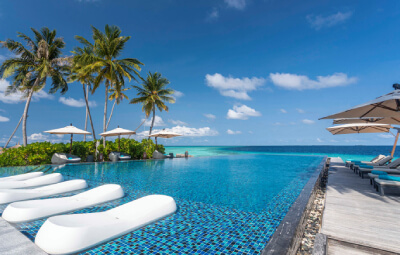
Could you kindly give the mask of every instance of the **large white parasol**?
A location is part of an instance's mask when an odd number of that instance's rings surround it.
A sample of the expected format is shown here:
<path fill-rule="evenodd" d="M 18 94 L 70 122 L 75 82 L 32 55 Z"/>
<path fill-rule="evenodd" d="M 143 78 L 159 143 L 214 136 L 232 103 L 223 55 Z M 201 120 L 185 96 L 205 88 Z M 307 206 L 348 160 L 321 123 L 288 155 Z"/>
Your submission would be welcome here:
<path fill-rule="evenodd" d="M 136 132 L 134 131 L 121 128 L 118 125 L 118 128 L 105 132 L 100 134 L 100 136 L 106 137 L 113 136 L 118 136 L 118 145 L 120 151 L 120 136 L 123 135 L 129 135 L 136 134 Z"/>
<path fill-rule="evenodd" d="M 334 119 L 333 124 L 347 124 L 360 123 L 379 124 L 385 124 L 400 125 L 400 118 L 391 117 L 387 117 L 383 118 L 381 117 L 379 118 L 348 118 Z"/>
<path fill-rule="evenodd" d="M 179 136 L 183 136 L 181 134 L 175 133 L 164 129 L 156 133 L 149 135 L 149 137 L 155 137 L 156 145 L 157 148 L 157 139 L 158 137 L 163 138 L 171 138 Z"/>
<path fill-rule="evenodd" d="M 64 134 L 69 134 L 71 135 L 70 144 L 70 153 L 72 152 L 72 148 L 73 134 L 90 135 L 91 133 L 81 129 L 79 129 L 71 125 L 69 126 L 67 126 L 63 128 L 56 129 L 45 131 L 44 131 L 45 133 L 56 134 L 61 134 L 66 135 Z"/>

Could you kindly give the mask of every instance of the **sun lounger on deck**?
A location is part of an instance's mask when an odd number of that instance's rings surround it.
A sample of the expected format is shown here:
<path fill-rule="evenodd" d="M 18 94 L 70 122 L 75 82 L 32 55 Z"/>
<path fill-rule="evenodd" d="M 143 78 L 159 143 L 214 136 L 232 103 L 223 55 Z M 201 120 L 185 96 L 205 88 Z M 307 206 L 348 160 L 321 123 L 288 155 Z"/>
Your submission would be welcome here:
<path fill-rule="evenodd" d="M 376 187 L 377 192 L 379 192 L 382 196 L 388 193 L 396 194 L 400 194 L 400 177 L 396 176 L 384 175 L 383 176 L 379 176 L 379 178 L 375 178 L 374 180 Z"/>
<path fill-rule="evenodd" d="M 369 161 L 360 161 L 348 160 L 344 163 L 346 163 L 346 167 L 350 167 L 350 163 L 351 164 L 355 162 L 364 162 L 375 163 L 380 160 L 386 157 L 386 156 L 381 154 L 377 156 L 376 157 Z"/>
<path fill-rule="evenodd" d="M 34 200 L 12 203 L 3 211 L 2 217 L 6 220 L 13 223 L 17 223 L 30 221 L 63 213 L 74 211 L 121 198 L 124 196 L 124 191 L 120 185 L 112 184 L 107 184 L 73 196 L 57 198 Z"/>
<path fill-rule="evenodd" d="M 131 158 L 132 157 L 128 154 L 119 152 L 111 152 L 109 155 L 109 157 L 110 161 L 114 162 L 122 160 L 130 160 Z"/>
<path fill-rule="evenodd" d="M 29 179 L 41 176 L 43 175 L 43 172 L 31 172 L 33 173 L 28 173 L 16 175 L 5 177 L 0 178 L 0 182 L 5 181 L 20 181 Z"/>
<path fill-rule="evenodd" d="M 52 254 L 66 254 L 75 253 L 116 238 L 145 226 L 172 214 L 176 211 L 176 204 L 173 198 L 165 195 L 151 195 L 133 201 L 105 212 L 81 214 L 64 215 L 51 217 L 45 222 L 36 235 L 35 243 L 46 252 Z"/>
<path fill-rule="evenodd" d="M 376 166 L 383 166 L 390 162 L 390 161 L 394 158 L 390 156 L 386 156 L 386 157 L 379 160 L 375 163 L 368 162 L 362 161 L 356 162 L 358 161 L 353 162 L 350 164 L 350 168 L 354 170 L 357 165 L 361 165 Z"/>
<path fill-rule="evenodd" d="M 78 190 L 82 189 L 87 188 L 87 184 L 85 180 L 81 180 L 72 180 L 33 189 L 0 189 L 0 204 L 4 204 L 19 201 L 34 199 L 46 197 L 50 196 Z"/>
<path fill-rule="evenodd" d="M 54 173 L 52 174 L 44 175 L 42 176 L 26 180 L 18 181 L 4 181 L 0 182 L 0 189 L 9 189 L 28 188 L 42 186 L 57 183 L 63 181 L 63 176 L 59 173 Z"/>
<path fill-rule="evenodd" d="M 382 167 L 380 166 L 370 166 L 364 165 L 354 166 L 355 172 L 359 174 L 363 179 L 365 175 L 375 170 L 385 171 L 387 172 L 388 171 L 391 173 L 395 173 L 399 172 L 400 174 L 400 169 L 396 169 L 400 166 L 400 158 L 399 158 L 387 165 Z M 390 170 L 395 170 L 393 171 Z"/>

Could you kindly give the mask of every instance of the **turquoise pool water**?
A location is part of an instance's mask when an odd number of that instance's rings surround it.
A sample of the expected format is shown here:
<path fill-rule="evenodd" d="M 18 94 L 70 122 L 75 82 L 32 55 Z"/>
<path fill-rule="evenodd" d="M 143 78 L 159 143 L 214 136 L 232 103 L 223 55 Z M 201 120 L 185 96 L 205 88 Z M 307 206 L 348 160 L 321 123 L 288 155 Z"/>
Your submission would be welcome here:
<path fill-rule="evenodd" d="M 174 197 L 179 209 L 174 215 L 86 252 L 91 255 L 108 252 L 115 254 L 123 252 L 134 254 L 233 254 L 256 254 L 260 253 L 316 168 L 324 157 L 318 156 L 269 155 L 259 153 L 223 153 L 212 157 L 198 157 L 186 159 L 174 159 L 151 161 L 132 161 L 128 162 L 67 165 L 63 167 L 45 166 L 41 168 L 24 167 L 14 168 L 0 168 L 0 175 L 18 174 L 30 170 L 62 173 L 68 179 L 82 178 L 88 181 L 90 188 L 106 183 L 117 183 L 124 187 L 127 196 L 123 199 L 75 212 L 82 213 L 103 211 L 150 194 L 164 194 Z M 29 223 L 16 225 L 22 232 L 33 240 L 44 219 Z"/>

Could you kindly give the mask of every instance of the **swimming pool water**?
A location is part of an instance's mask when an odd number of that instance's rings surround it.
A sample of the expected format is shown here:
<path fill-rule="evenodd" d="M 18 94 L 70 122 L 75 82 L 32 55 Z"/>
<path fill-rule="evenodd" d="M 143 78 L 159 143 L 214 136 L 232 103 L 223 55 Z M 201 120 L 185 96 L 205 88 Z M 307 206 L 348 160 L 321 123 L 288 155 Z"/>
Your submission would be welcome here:
<path fill-rule="evenodd" d="M 240 254 L 258 254 L 262 250 L 322 159 L 320 156 L 303 156 L 248 154 L 238 155 L 150 161 L 134 161 L 115 163 L 107 163 L 68 165 L 61 167 L 46 166 L 34 170 L 44 169 L 50 172 L 60 172 L 68 179 L 81 178 L 87 180 L 91 188 L 106 183 L 116 183 L 122 185 L 127 195 L 122 199 L 75 212 L 82 213 L 103 211 L 149 194 L 164 194 L 174 197 L 179 209 L 174 215 L 117 239 L 84 252 L 88 254 L 96 254 L 106 252 L 114 253 L 153 254 L 230 254 L 234 252 Z M 34 222 L 16 225 L 23 233 L 33 240 L 44 219 Z M 0 168 L 0 175 L 5 173 L 7 175 L 21 173 L 33 167 Z"/>

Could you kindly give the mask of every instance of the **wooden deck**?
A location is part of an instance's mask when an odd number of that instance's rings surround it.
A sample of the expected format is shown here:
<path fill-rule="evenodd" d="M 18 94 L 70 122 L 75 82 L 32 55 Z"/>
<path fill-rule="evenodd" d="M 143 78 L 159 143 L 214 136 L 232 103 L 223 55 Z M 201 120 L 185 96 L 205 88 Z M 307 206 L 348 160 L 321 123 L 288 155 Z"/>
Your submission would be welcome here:
<path fill-rule="evenodd" d="M 354 254 L 354 245 L 362 246 L 357 254 L 372 254 L 368 249 L 374 250 L 375 248 L 383 252 L 374 251 L 375 254 L 389 254 L 385 252 L 400 253 L 400 196 L 380 196 L 369 183 L 369 179 L 362 179 L 351 170 L 344 166 L 343 161 L 339 158 L 332 158 L 329 173 L 324 213 L 323 217 L 321 233 L 325 234 L 328 239 L 328 254 Z M 345 246 L 340 247 L 340 243 L 351 245 L 353 249 L 348 249 L 348 253 L 342 253 L 346 250 Z M 336 245 L 329 246 L 329 240 Z"/>

